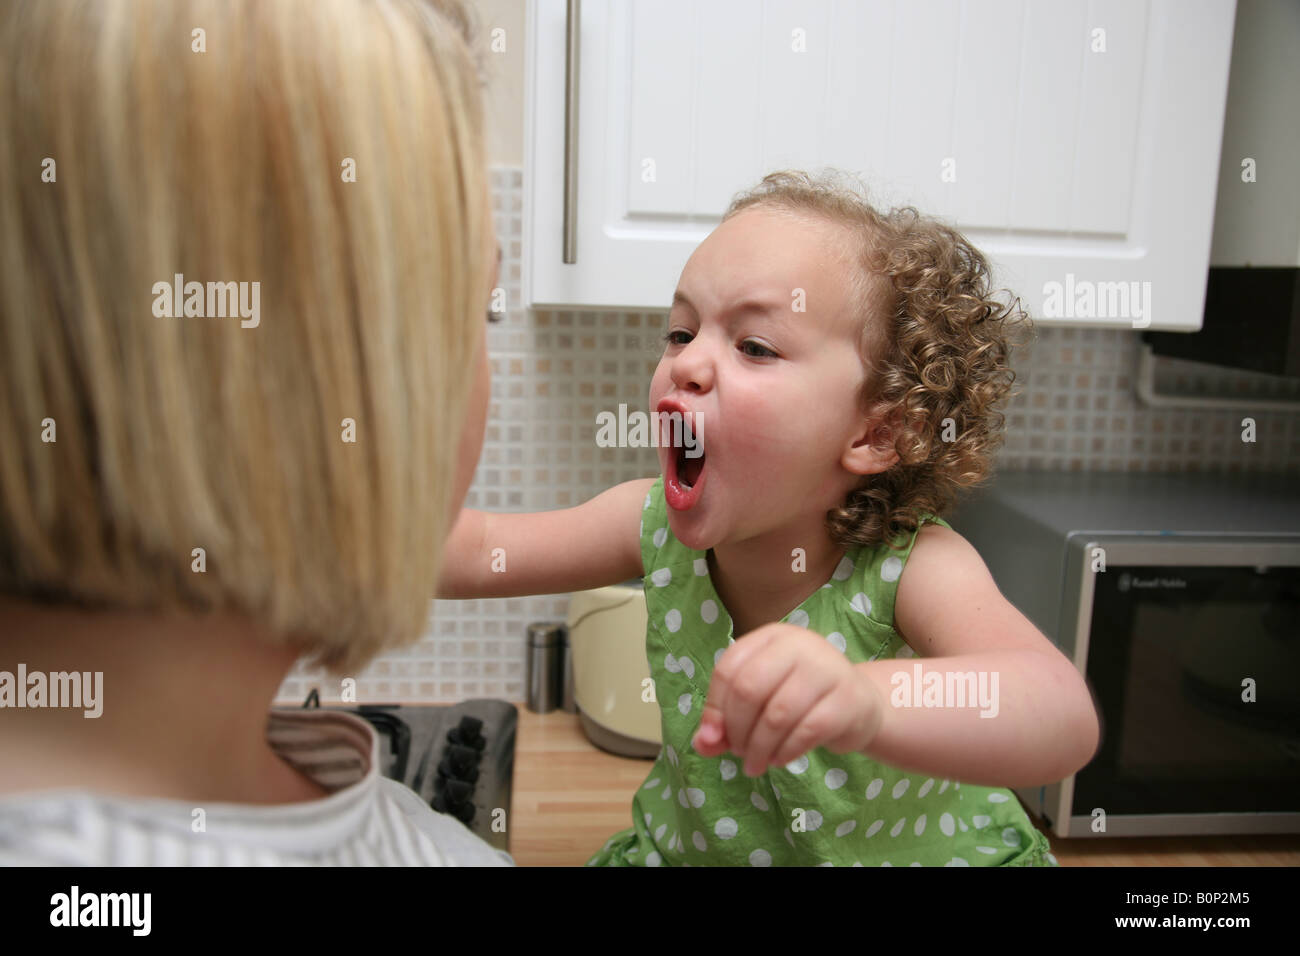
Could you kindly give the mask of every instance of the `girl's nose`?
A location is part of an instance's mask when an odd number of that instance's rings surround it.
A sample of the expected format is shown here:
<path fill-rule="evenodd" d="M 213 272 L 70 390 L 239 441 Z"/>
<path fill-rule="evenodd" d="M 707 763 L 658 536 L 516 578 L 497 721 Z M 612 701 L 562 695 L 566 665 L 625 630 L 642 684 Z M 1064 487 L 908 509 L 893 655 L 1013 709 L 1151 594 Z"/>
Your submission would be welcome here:
<path fill-rule="evenodd" d="M 684 346 L 672 360 L 670 375 L 675 385 L 681 390 L 704 390 L 710 386 L 713 374 L 713 360 L 710 354 L 710 345 L 697 336 Z"/>

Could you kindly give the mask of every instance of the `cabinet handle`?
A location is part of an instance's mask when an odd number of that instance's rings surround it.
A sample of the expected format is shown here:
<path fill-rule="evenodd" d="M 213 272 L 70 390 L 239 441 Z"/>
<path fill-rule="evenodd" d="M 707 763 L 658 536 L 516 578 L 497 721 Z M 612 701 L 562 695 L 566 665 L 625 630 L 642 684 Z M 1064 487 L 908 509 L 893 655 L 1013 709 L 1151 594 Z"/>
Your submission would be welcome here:
<path fill-rule="evenodd" d="M 565 129 L 564 162 L 563 236 L 563 263 L 576 265 L 577 173 L 579 84 L 579 48 L 581 21 L 581 0 L 567 0 L 566 23 Z"/>

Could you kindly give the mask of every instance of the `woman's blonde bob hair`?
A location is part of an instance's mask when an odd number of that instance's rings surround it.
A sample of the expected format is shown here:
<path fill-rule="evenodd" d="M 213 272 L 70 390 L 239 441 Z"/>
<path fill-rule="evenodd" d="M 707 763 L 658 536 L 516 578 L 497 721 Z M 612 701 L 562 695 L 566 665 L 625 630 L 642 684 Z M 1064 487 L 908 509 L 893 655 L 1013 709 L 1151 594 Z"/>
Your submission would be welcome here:
<path fill-rule="evenodd" d="M 0 593 L 25 599 L 107 608 L 238 609 L 268 623 L 334 673 L 352 673 L 380 651 L 414 641 L 425 630 L 447 530 L 459 435 L 483 326 L 491 264 L 481 96 L 483 73 L 472 25 L 455 0 L 16 0 L 0 8 L 0 468 Z M 258 322 L 214 314 L 161 316 L 176 275 L 186 283 L 219 283 L 260 290 Z"/>

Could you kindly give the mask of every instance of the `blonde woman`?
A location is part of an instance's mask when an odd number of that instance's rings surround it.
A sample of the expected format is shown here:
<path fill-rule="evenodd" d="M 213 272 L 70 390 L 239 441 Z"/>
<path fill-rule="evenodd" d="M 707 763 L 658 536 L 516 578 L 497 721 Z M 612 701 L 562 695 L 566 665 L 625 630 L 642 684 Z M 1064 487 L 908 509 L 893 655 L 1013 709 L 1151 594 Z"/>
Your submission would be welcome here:
<path fill-rule="evenodd" d="M 455 0 L 19 0 L 0 12 L 0 400 L 0 863 L 375 863 L 510 865 L 513 861 L 376 771 L 376 738 L 365 721 L 319 711 L 270 716 L 268 705 L 292 664 L 304 654 L 342 675 L 354 674 L 378 652 L 415 641 L 424 628 L 446 534 L 463 500 L 481 448 L 488 386 L 483 327 L 496 256 L 485 171 L 480 86 L 472 28 Z"/>

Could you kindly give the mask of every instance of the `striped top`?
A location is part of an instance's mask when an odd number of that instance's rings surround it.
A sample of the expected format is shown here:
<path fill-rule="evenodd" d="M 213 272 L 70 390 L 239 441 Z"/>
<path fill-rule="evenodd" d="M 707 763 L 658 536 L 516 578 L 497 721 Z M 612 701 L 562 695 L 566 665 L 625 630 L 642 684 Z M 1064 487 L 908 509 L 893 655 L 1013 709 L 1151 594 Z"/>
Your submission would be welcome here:
<path fill-rule="evenodd" d="M 511 856 L 490 846 L 453 816 L 437 813 L 408 787 L 379 774 L 379 738 L 368 721 L 342 712 L 310 709 L 270 712 L 266 737 L 277 754 L 331 793 L 320 800 L 284 805 L 198 804 L 179 800 L 118 797 L 77 789 L 60 789 L 0 796 L 0 865 L 176 866 L 197 865 L 329 865 L 514 866 Z"/>

